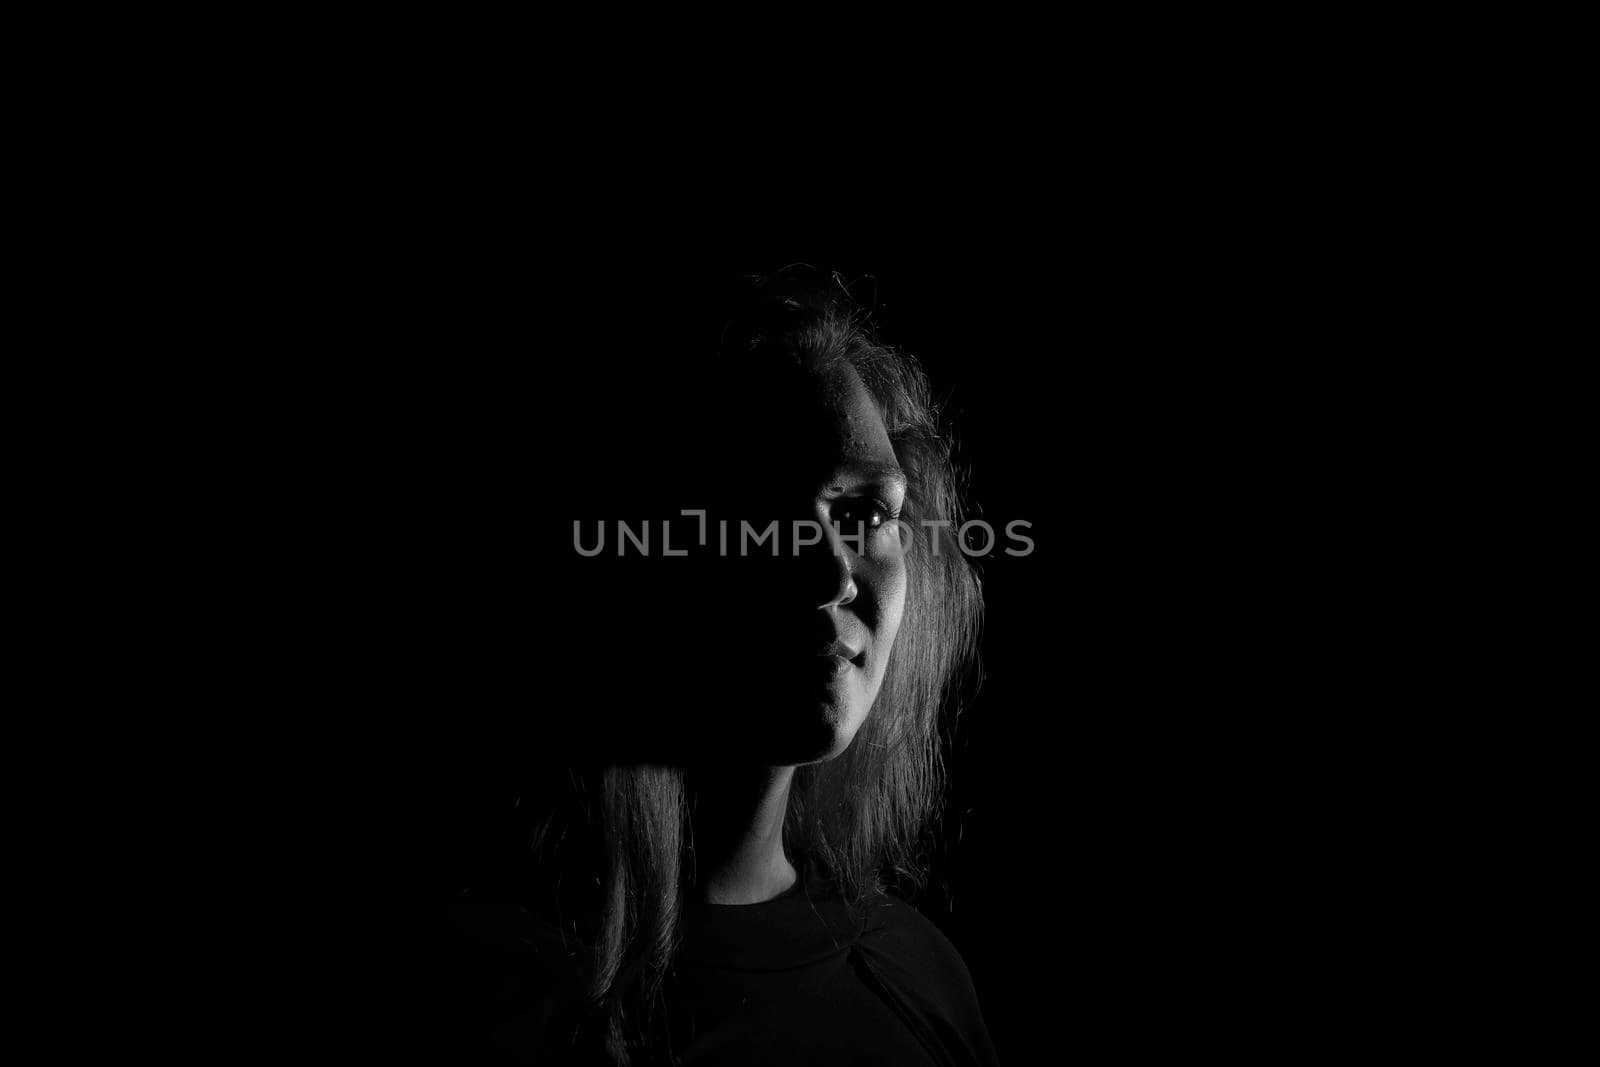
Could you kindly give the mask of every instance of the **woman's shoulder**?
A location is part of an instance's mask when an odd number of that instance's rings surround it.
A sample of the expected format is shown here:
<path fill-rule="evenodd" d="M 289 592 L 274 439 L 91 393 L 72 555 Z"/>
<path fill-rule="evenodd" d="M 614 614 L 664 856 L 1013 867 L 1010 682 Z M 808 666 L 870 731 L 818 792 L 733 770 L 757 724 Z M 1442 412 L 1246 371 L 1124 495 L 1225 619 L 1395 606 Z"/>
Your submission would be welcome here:
<path fill-rule="evenodd" d="M 965 963 L 956 947 L 942 930 L 911 902 L 894 890 L 879 887 L 868 892 L 847 910 L 854 916 L 854 943 L 863 949 L 916 969 L 941 985 L 958 991 L 971 989 L 971 978 Z M 807 869 L 804 877 L 811 895 L 818 899 L 830 899 L 843 904 L 843 898 L 837 882 L 821 872 Z"/>
<path fill-rule="evenodd" d="M 928 1022 L 940 1034 L 939 1041 L 948 1046 L 953 1042 L 967 1047 L 973 1062 L 994 1063 L 995 1055 L 969 969 L 958 950 L 943 931 L 907 900 L 886 892 L 874 896 L 856 947 L 872 977 L 903 1009 Z"/>
<path fill-rule="evenodd" d="M 971 976 L 960 953 L 944 932 L 909 901 L 893 893 L 879 892 L 870 900 L 860 941 L 866 948 L 914 968 L 946 984 L 971 989 Z"/>

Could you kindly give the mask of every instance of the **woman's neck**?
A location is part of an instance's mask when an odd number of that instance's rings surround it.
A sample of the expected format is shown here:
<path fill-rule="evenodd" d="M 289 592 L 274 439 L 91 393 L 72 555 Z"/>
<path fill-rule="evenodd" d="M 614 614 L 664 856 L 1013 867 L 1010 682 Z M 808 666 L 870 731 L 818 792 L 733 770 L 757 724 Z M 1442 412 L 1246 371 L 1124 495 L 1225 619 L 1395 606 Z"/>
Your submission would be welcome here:
<path fill-rule="evenodd" d="M 772 899 L 793 886 L 797 876 L 783 849 L 782 832 L 794 767 L 777 767 L 735 771 L 695 772 L 690 777 L 694 808 L 692 820 L 698 896 L 712 904 L 752 904 Z"/>

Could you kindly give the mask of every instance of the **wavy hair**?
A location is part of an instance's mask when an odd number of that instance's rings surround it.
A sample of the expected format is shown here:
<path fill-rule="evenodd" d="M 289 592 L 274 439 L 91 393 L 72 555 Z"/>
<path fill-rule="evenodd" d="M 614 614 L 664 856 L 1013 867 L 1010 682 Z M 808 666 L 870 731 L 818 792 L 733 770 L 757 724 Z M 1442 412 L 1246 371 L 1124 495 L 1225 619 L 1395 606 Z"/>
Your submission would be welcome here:
<path fill-rule="evenodd" d="M 724 330 L 723 349 L 738 358 L 787 358 L 820 368 L 846 363 L 854 368 L 877 405 L 908 485 L 902 517 L 909 525 L 906 606 L 874 706 L 849 746 L 837 758 L 795 769 L 783 829 L 784 848 L 835 882 L 847 900 L 857 905 L 890 882 L 919 889 L 925 876 L 924 850 L 940 811 L 944 786 L 943 744 L 977 678 L 982 599 L 979 578 L 946 529 L 960 529 L 965 487 L 925 373 L 912 357 L 876 341 L 867 315 L 854 305 L 838 275 L 824 278 L 792 269 L 759 279 L 747 291 L 747 309 Z M 614 1063 L 626 1064 L 651 1049 L 660 1007 L 658 993 L 676 950 L 680 910 L 690 872 L 685 771 L 665 766 L 610 766 L 588 781 L 587 817 L 599 830 L 603 856 L 598 917 L 587 973 L 588 1035 Z"/>

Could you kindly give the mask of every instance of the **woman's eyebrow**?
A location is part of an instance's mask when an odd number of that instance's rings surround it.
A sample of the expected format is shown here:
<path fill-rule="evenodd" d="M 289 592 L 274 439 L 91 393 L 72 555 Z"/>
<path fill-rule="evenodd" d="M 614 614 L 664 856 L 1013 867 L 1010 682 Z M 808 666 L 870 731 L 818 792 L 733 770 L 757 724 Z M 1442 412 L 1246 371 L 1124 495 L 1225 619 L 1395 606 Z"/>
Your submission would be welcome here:
<path fill-rule="evenodd" d="M 908 480 L 904 472 L 899 466 L 892 464 L 866 463 L 851 463 L 839 469 L 835 477 L 843 476 L 852 477 L 861 481 L 880 481 L 894 484 L 902 493 L 908 489 Z"/>

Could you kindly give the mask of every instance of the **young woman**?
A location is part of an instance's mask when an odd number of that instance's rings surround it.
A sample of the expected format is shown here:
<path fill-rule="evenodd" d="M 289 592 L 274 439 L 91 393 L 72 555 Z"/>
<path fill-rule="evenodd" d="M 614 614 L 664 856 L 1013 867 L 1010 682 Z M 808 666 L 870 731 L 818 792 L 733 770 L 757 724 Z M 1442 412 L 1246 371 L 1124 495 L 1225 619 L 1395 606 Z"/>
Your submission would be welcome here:
<path fill-rule="evenodd" d="M 623 603 L 607 618 L 615 678 L 595 682 L 634 710 L 629 718 L 608 721 L 604 694 L 570 714 L 599 716 L 580 768 L 545 778 L 538 795 L 518 799 L 519 811 L 533 811 L 533 847 L 494 891 L 464 893 L 453 917 L 463 943 L 464 1042 L 526 1061 L 712 1064 L 964 1064 L 996 1061 L 969 974 L 949 940 L 886 885 L 915 886 L 942 789 L 941 741 L 975 661 L 982 597 L 952 533 L 961 520 L 957 473 L 925 377 L 913 359 L 879 343 L 836 277 L 794 268 L 746 284 L 703 361 L 669 369 L 679 387 L 648 443 L 640 464 L 680 472 L 671 491 L 689 494 L 630 563 L 650 594 L 615 599 L 657 605 L 649 626 L 633 626 Z M 596 528 L 575 540 L 574 570 L 588 564 Z M 636 525 L 606 553 L 638 548 Z"/>

